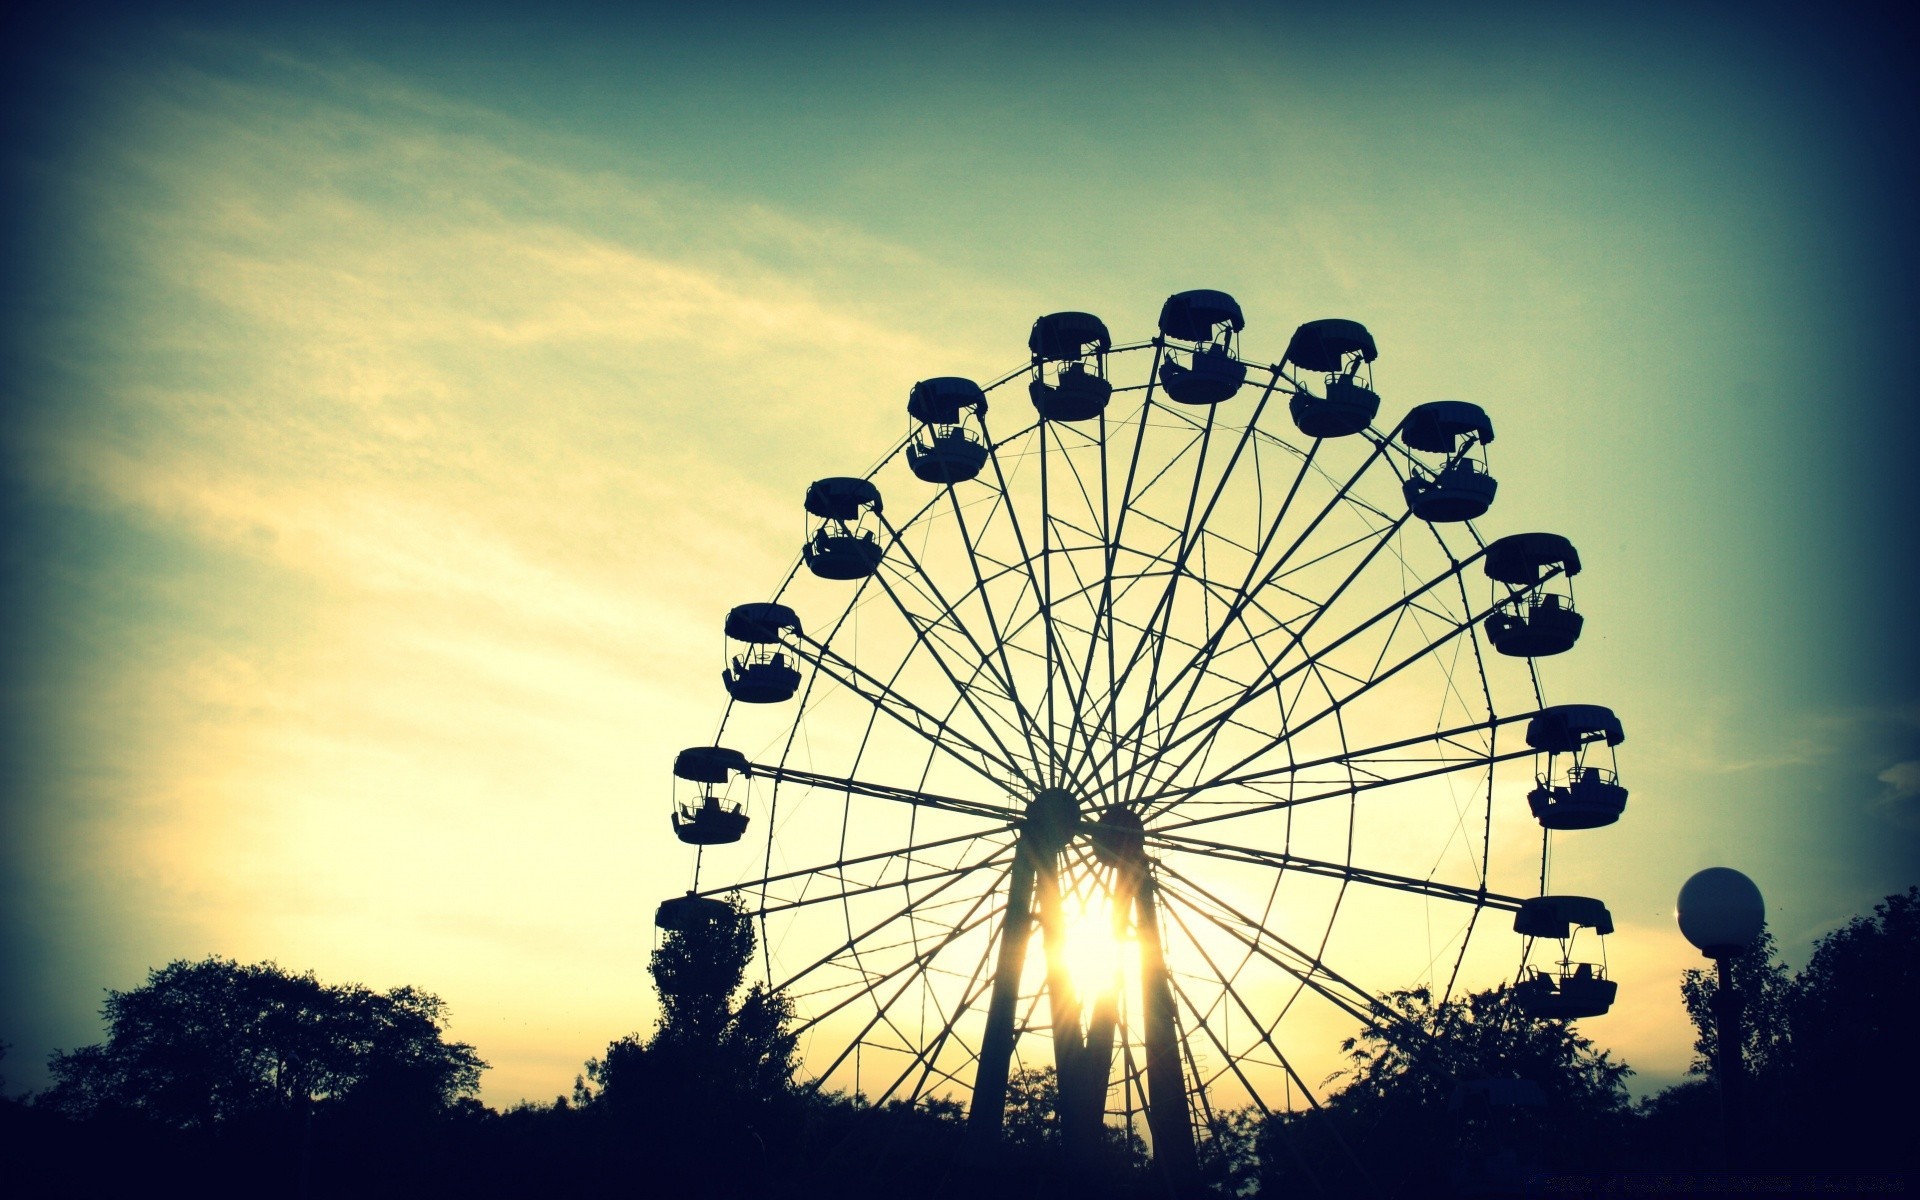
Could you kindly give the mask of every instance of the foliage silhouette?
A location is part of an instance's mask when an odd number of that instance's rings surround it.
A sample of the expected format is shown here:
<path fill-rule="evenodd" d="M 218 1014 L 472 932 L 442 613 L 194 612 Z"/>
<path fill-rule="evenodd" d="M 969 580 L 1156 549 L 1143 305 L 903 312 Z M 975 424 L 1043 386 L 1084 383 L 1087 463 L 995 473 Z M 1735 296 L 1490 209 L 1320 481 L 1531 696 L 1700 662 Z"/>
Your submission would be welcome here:
<path fill-rule="evenodd" d="M 1772 932 L 1764 928 L 1754 944 L 1731 960 L 1741 1037 L 1740 1060 L 1749 1078 L 1761 1077 L 1786 1064 L 1790 1045 L 1788 1010 L 1795 984 L 1785 964 L 1779 960 Z M 1713 1004 L 1719 990 L 1717 967 L 1689 969 L 1682 973 L 1682 999 L 1696 1032 L 1695 1056 L 1688 1069 L 1689 1075 L 1711 1076 L 1719 1042 Z"/>
<path fill-rule="evenodd" d="M 751 1106 L 789 1096 L 796 1065 L 791 1003 L 759 983 L 743 988 L 745 972 L 754 952 L 755 936 L 737 897 L 731 900 L 734 918 L 667 933 L 651 956 L 650 969 L 661 1004 L 661 1014 L 650 1039 L 631 1034 L 610 1044 L 604 1056 L 586 1063 L 586 1077 L 593 1086 L 579 1089 L 578 1099 L 615 1111 L 637 1107 L 656 1119 L 666 1113 L 694 1113 Z"/>
<path fill-rule="evenodd" d="M 1906 1106 L 1887 1103 L 1887 1095 L 1904 1091 L 1920 1069 L 1920 1040 L 1914 1034 L 1913 999 L 1920 991 L 1920 888 L 1888 896 L 1869 917 L 1859 917 L 1817 941 L 1806 968 L 1794 976 L 1777 960 L 1768 934 L 1735 962 L 1734 988 L 1741 1013 L 1745 1086 L 1736 1149 L 1743 1168 L 1826 1173 L 1841 1171 L 1913 1173 L 1920 1167 Z M 1663 1092 L 1640 1106 L 1638 1159 L 1656 1169 L 1697 1169 L 1715 1164 L 1718 1155 L 1720 1108 L 1710 1064 L 1716 1047 L 1711 1010 L 1718 993 L 1718 978 L 1706 970 L 1689 970 L 1682 978 L 1683 995 L 1697 1031 L 1695 1072 L 1707 1077 Z"/>
<path fill-rule="evenodd" d="M 1496 988 L 1443 1002 L 1423 988 L 1395 991 L 1376 1003 L 1376 1019 L 1365 1032 L 1342 1043 L 1350 1065 L 1335 1077 L 1347 1080 L 1319 1109 L 1280 1115 L 1264 1123 L 1256 1137 L 1260 1192 L 1378 1191 L 1391 1196 L 1426 1189 L 1449 1177 L 1467 1188 L 1507 1179 L 1515 1183 L 1543 1162 L 1580 1172 L 1606 1170 L 1629 1113 L 1624 1081 L 1632 1071 L 1565 1023 L 1537 1019 L 1521 1011 L 1508 989 Z"/>
<path fill-rule="evenodd" d="M 1059 1145 L 1060 1137 L 1056 1122 L 1059 1096 L 1057 1072 L 1053 1067 L 1025 1069 L 1014 1072 L 1008 1080 L 1002 1141 L 1007 1145 L 1025 1149 L 1053 1148 Z"/>
<path fill-rule="evenodd" d="M 753 930 L 736 904 L 733 921 L 664 937 L 651 963 L 662 1006 L 653 1030 L 614 1041 L 567 1096 L 493 1113 L 470 1096 L 482 1065 L 470 1047 L 444 1040 L 440 1001 L 411 987 L 382 993 L 219 959 L 161 967 L 143 988 L 108 995 L 106 1043 L 54 1055 L 56 1085 L 34 1105 L 0 1100 L 0 1140 L 15 1178 L 54 1195 L 125 1194 L 166 1179 L 191 1179 L 199 1196 L 256 1196 L 267 1179 L 312 1196 L 417 1200 L 635 1191 L 670 1197 L 1042 1197 L 1166 1195 L 1139 1142 L 1112 1128 L 1110 1153 L 1096 1171 L 1064 1163 L 1052 1120 L 1058 1089 L 1051 1070 L 1021 1071 L 1010 1080 L 1006 1136 L 992 1148 L 972 1137 L 957 1101 L 876 1104 L 795 1084 L 796 1040 L 785 998 L 744 983 L 754 952 Z M 1296 1114 L 1202 1113 L 1201 1168 L 1212 1196 L 1478 1194 L 1523 1188 L 1529 1177 L 1716 1170 L 1718 1108 L 1711 1078 L 1697 1078 L 1628 1110 L 1622 1085 L 1628 1070 L 1567 1025 L 1527 1018 L 1500 989 L 1441 1002 L 1423 990 L 1381 996 L 1374 1025 L 1345 1045 L 1347 1064 L 1321 1108 Z M 1803 972 L 1792 976 L 1763 943 L 1739 978 L 1754 983 L 1743 1049 L 1756 1089 L 1753 1169 L 1844 1187 L 1851 1173 L 1882 1182 L 1916 1166 L 1904 1107 L 1885 1101 L 1920 1069 L 1909 1009 L 1920 984 L 1920 889 L 1913 889 L 1820 940 Z M 1681 981 L 1696 1022 L 1706 1027 L 1716 980 L 1696 971 Z"/>
<path fill-rule="evenodd" d="M 1920 1070 L 1920 1037 L 1915 1028 L 1915 998 L 1920 995 L 1920 887 L 1887 897 L 1870 917 L 1859 917 L 1819 941 L 1789 1000 L 1791 1068 L 1783 1084 L 1802 1101 L 1802 1128 L 1828 1150 L 1823 1166 L 1843 1162 L 1913 1173 L 1920 1164 L 1913 1140 L 1911 1103 L 1888 1103 L 1891 1096 L 1908 1094 Z"/>
<path fill-rule="evenodd" d="M 211 1129 L 233 1121 L 294 1112 L 320 1102 L 388 1116 L 441 1113 L 476 1090 L 484 1063 L 470 1045 L 442 1040 L 445 1004 L 433 994 L 405 986 L 381 994 L 358 984 L 322 985 L 311 972 L 294 976 L 270 962 L 248 965 L 212 957 L 201 962 L 178 961 L 150 972 L 147 984 L 129 991 L 109 991 L 102 1013 L 110 1028 L 106 1043 L 54 1054 L 48 1063 L 55 1083 L 40 1103 L 79 1119 L 107 1112 L 130 1112 L 179 1129 Z"/>
<path fill-rule="evenodd" d="M 1857 1083 L 1870 1089 L 1878 1079 L 1912 1079 L 1920 1044 L 1914 1029 L 1914 999 L 1920 995 L 1920 887 L 1889 896 L 1876 907 L 1872 917 L 1858 917 L 1819 941 L 1806 967 L 1797 978 L 1789 1002 L 1792 1042 L 1790 1059 L 1798 1072 L 1842 1087 Z"/>
<path fill-rule="evenodd" d="M 683 1195 L 735 1195 L 763 1184 L 803 1123 L 803 1102 L 793 1086 L 796 1043 L 789 1000 L 761 984 L 743 985 L 755 946 L 755 935 L 738 897 L 732 897 L 732 917 L 667 932 L 649 961 L 662 1012 L 650 1037 L 631 1034 L 611 1043 L 602 1057 L 589 1060 L 576 1087 L 576 1101 L 601 1123 L 614 1157 L 646 1162 L 649 1175 L 663 1183 L 670 1177 Z"/>
<path fill-rule="evenodd" d="M 1146 1142 L 1126 1129 L 1109 1123 L 1101 1146 L 1092 1155 L 1069 1161 L 1056 1124 L 1058 1087 L 1055 1067 L 1018 1069 L 1009 1076 L 1003 1132 L 997 1143 L 983 1144 L 966 1123 L 964 1107 L 953 1099 L 931 1098 L 908 1104 L 896 1100 L 872 1107 L 859 1096 L 823 1095 L 812 1100 L 809 1144 L 821 1150 L 783 1185 L 788 1196 L 826 1197 L 915 1195 L 925 1197 L 1065 1198 L 1096 1195 L 1106 1200 L 1167 1196 L 1163 1181 L 1149 1172 Z"/>

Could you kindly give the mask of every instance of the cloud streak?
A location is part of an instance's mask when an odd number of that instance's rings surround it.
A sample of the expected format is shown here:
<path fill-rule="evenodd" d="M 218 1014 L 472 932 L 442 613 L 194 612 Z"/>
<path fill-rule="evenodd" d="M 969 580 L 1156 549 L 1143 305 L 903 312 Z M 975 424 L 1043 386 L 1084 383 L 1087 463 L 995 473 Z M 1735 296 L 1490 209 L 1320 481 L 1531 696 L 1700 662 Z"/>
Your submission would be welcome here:
<path fill-rule="evenodd" d="M 86 778 L 93 802 L 65 811 L 54 796 L 35 824 L 69 878 L 142 915 L 138 943 L 277 957 L 334 972 L 376 969 L 450 993 L 476 1027 L 542 1001 L 526 988 L 477 986 L 516 975 L 530 939 L 547 942 L 550 969 L 577 977 L 601 1023 L 572 1030 L 581 1053 L 634 1026 L 650 906 L 686 869 L 664 830 L 664 765 L 711 715 L 688 722 L 685 696 L 714 693 L 718 613 L 776 581 L 799 541 L 800 463 L 856 470 L 899 432 L 907 372 L 953 353 L 898 316 L 929 270 L 910 253 L 831 227 L 527 150 L 530 132 L 491 114 L 444 105 L 371 75 L 278 62 L 247 79 L 178 69 L 145 83 L 127 118 L 69 161 L 74 236 L 96 265 L 85 309 L 44 344 L 59 395 L 23 433 L 39 492 L 155 549 L 143 570 L 91 569 L 70 583 L 70 627 L 108 660 L 93 674 L 70 662 L 61 707 L 68 778 Z M 497 1056 L 488 1091 L 511 1098 L 547 1087 Z M 122 985 L 146 960 L 68 966 Z M 582 909 L 619 915 L 581 929 Z"/>

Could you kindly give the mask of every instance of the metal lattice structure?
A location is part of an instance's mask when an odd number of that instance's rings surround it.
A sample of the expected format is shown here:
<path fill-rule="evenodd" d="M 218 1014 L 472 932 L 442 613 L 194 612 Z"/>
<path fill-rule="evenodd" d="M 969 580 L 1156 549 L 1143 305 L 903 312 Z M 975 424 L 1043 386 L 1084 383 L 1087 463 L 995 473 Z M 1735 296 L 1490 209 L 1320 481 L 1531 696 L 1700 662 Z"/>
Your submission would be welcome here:
<path fill-rule="evenodd" d="M 727 708 L 714 747 L 687 751 L 677 766 L 676 829 L 702 853 L 693 892 L 662 905 L 662 925 L 702 918 L 723 894 L 739 893 L 759 927 L 765 976 L 795 1001 L 815 1082 L 880 1101 L 957 1098 L 982 1136 L 998 1133 L 1011 1070 L 1055 1066 L 1066 1141 L 1097 1139 L 1102 1122 L 1137 1127 L 1176 1174 L 1191 1171 L 1195 1145 L 1222 1107 L 1285 1109 L 1315 1103 L 1318 1082 L 1296 1060 L 1353 1023 L 1379 1019 L 1377 992 L 1426 979 L 1448 992 L 1479 947 L 1512 962 L 1511 912 L 1528 938 L 1572 935 L 1556 914 L 1589 912 L 1548 896 L 1540 827 L 1581 828 L 1616 818 L 1626 793 L 1588 751 L 1617 742 L 1618 722 L 1597 706 L 1544 707 L 1533 660 L 1571 647 L 1580 630 L 1564 581 L 1581 566 L 1566 539 L 1532 533 L 1485 543 L 1471 522 L 1493 502 L 1487 414 L 1460 401 L 1420 405 L 1393 427 L 1376 429 L 1372 336 L 1353 321 L 1309 322 L 1272 366 L 1241 356 L 1239 306 L 1217 291 L 1169 298 L 1155 338 L 1115 346 L 1096 317 L 1060 312 L 1035 323 L 1028 362 L 985 385 L 937 377 L 912 390 L 907 435 L 866 476 L 823 478 L 807 491 L 806 547 L 773 597 L 728 614 Z M 1555 993 L 1574 966 L 1565 953 L 1533 986 Z M 1585 777 L 1587 808 L 1555 809 Z M 1511 788 L 1501 765 L 1529 761 Z"/>

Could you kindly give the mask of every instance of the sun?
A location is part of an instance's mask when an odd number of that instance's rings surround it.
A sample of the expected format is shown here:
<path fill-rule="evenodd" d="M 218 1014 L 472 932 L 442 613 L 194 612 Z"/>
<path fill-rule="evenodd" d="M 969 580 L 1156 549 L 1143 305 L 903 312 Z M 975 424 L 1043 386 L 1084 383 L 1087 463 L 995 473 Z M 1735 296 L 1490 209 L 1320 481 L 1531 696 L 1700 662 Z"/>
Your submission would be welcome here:
<path fill-rule="evenodd" d="M 1066 965 L 1076 993 L 1087 1006 L 1097 997 L 1112 990 L 1127 961 L 1135 940 L 1131 930 L 1117 937 L 1110 899 L 1102 896 L 1090 900 L 1069 902 L 1065 909 Z"/>

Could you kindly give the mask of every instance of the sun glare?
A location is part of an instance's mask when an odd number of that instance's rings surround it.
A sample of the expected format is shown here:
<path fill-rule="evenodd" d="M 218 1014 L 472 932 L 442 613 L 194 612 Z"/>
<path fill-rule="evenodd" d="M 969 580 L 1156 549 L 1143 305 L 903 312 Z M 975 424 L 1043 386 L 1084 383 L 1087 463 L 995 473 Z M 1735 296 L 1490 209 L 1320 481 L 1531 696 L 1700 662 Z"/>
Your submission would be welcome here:
<path fill-rule="evenodd" d="M 1088 903 L 1069 905 L 1067 912 L 1066 959 L 1070 976 L 1077 994 L 1087 1002 L 1113 987 L 1116 972 L 1124 968 L 1124 959 L 1136 943 L 1131 933 L 1122 938 L 1115 937 L 1110 903 L 1104 898 Z"/>

